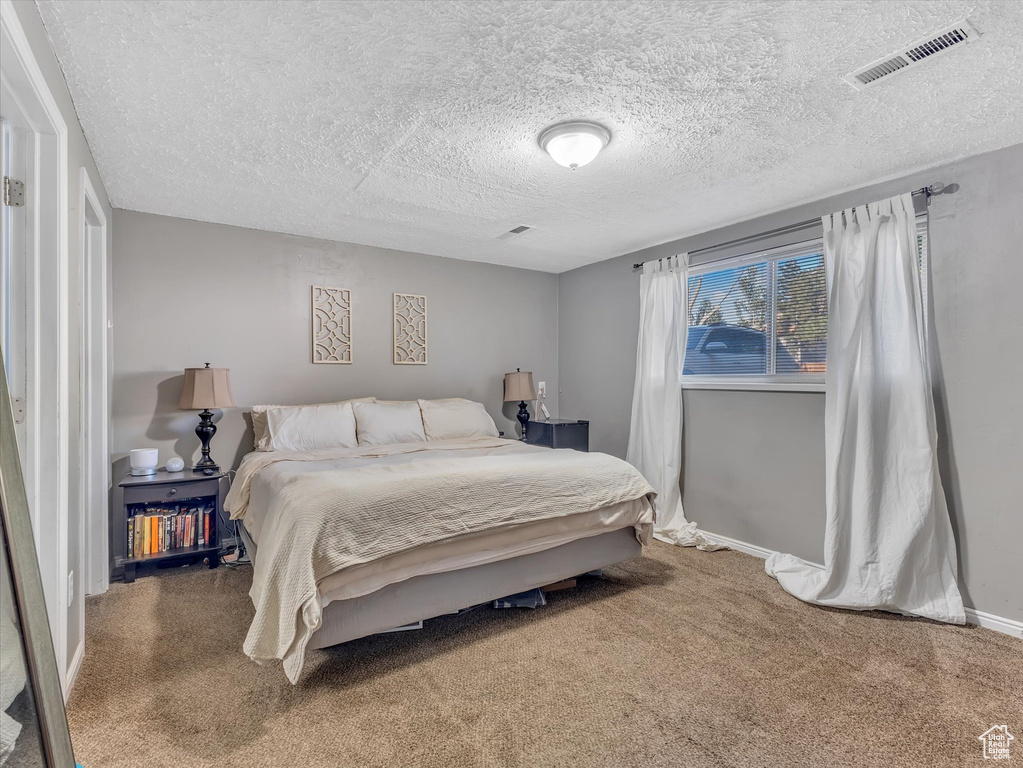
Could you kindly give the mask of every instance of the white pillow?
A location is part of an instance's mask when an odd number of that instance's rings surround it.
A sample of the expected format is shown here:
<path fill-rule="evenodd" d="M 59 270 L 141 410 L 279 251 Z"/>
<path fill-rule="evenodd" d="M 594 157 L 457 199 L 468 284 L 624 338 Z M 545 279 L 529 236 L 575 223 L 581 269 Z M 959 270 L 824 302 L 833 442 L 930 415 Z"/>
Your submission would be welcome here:
<path fill-rule="evenodd" d="M 298 451 L 328 448 L 353 448 L 358 446 L 355 417 L 352 404 L 347 402 L 340 404 L 328 404 L 307 406 L 270 408 L 266 410 L 270 451 Z"/>
<path fill-rule="evenodd" d="M 254 451 L 270 451 L 270 435 L 267 425 L 266 411 L 271 408 L 280 408 L 295 407 L 300 408 L 309 406 L 256 405 L 250 408 L 253 433 Z M 357 402 L 374 402 L 376 398 L 368 397 L 339 401 L 331 404 L 338 405 Z"/>
<path fill-rule="evenodd" d="M 436 440 L 479 437 L 497 437 L 499 433 L 494 422 L 481 403 L 460 399 L 448 400 L 419 400 L 425 434 L 428 440 Z"/>
<path fill-rule="evenodd" d="M 418 401 L 412 401 L 405 403 L 355 403 L 354 408 L 359 445 L 381 445 L 397 443 L 418 442 L 426 440 Z"/>

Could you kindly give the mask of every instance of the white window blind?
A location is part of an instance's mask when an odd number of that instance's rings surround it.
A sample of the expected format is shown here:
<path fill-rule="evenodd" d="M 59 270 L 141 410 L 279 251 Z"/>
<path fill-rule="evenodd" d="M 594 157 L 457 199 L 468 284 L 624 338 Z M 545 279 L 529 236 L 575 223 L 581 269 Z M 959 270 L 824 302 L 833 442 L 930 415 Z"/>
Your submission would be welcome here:
<path fill-rule="evenodd" d="M 821 389 L 827 362 L 827 292 L 822 240 L 818 238 L 807 242 L 705 264 L 690 270 L 688 305 L 688 339 L 683 373 L 686 387 Z M 927 230 L 925 213 L 917 218 L 917 244 L 925 309 L 927 296 Z"/>

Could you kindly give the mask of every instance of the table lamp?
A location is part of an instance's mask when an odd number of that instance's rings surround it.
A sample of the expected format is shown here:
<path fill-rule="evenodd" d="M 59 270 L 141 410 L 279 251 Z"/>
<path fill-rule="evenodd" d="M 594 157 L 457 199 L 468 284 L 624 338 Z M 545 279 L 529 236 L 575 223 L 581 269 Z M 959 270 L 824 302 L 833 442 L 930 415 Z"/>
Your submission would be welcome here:
<path fill-rule="evenodd" d="M 504 402 L 520 401 L 517 417 L 522 426 L 522 440 L 526 441 L 526 433 L 530 416 L 527 408 L 526 401 L 535 399 L 536 395 L 531 372 L 522 372 L 518 368 L 516 372 L 506 373 L 504 383 Z"/>
<path fill-rule="evenodd" d="M 185 410 L 202 410 L 199 414 L 200 422 L 195 431 L 202 444 L 202 457 L 194 467 L 194 471 L 210 475 L 220 470 L 219 466 L 210 458 L 210 443 L 216 431 L 216 427 L 212 422 L 211 408 L 235 407 L 230 385 L 229 369 L 211 368 L 207 362 L 204 368 L 189 368 L 184 370 L 184 383 L 179 408 Z"/>

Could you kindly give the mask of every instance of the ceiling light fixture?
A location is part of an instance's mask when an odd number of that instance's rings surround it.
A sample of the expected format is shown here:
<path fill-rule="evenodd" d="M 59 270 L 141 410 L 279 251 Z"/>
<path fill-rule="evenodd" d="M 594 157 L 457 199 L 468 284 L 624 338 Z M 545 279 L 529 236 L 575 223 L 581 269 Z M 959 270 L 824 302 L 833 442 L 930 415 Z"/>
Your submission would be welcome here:
<path fill-rule="evenodd" d="M 574 170 L 591 162 L 610 141 L 611 135 L 607 129 L 596 123 L 581 121 L 571 121 L 550 126 L 541 133 L 538 140 L 540 146 L 560 165 Z"/>

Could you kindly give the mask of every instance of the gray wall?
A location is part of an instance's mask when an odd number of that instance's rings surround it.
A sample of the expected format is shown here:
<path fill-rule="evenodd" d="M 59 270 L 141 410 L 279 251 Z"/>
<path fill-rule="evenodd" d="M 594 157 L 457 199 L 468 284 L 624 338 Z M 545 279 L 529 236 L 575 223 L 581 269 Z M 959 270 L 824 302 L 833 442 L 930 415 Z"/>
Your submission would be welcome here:
<path fill-rule="evenodd" d="M 366 395 L 402 399 L 462 396 L 482 402 L 503 431 L 514 431 L 516 405 L 503 403 L 503 374 L 520 366 L 548 384 L 548 404 L 557 412 L 557 275 L 117 210 L 113 226 L 115 360 L 112 452 L 118 461 L 133 447 L 159 447 L 161 463 L 175 454 L 190 462 L 198 454 L 197 413 L 177 410 L 184 368 L 204 364 L 229 368 L 236 407 L 223 411 L 211 453 L 222 466 L 234 467 L 253 444 L 246 406 L 269 403 L 290 404 L 315 403 Z M 310 286 L 339 286 L 352 290 L 353 365 L 313 365 L 310 360 Z M 393 365 L 391 313 L 393 292 L 421 293 L 428 297 L 429 365 Z"/>
<path fill-rule="evenodd" d="M 933 320 L 940 460 L 959 548 L 961 586 L 968 607 L 1023 621 L 1023 400 L 1019 395 L 1023 372 L 1023 303 L 1017 294 L 1023 282 L 1023 144 L 782 212 L 563 273 L 559 281 L 561 412 L 574 418 L 590 418 L 592 448 L 623 456 L 627 447 L 638 321 L 638 275 L 631 270 L 632 262 L 697 249 L 766 231 L 939 181 L 961 185 L 957 192 L 933 197 L 930 209 L 931 315 Z M 708 531 L 822 562 L 824 526 L 823 393 L 685 391 L 684 463 L 682 481 L 686 514 Z"/>
<path fill-rule="evenodd" d="M 81 231 L 79 206 L 81 169 L 87 170 L 108 221 L 112 215 L 106 194 L 58 63 L 53 53 L 35 3 L 27 0 L 15 0 L 13 6 L 37 62 L 68 129 L 67 183 L 68 187 L 68 291 L 70 306 L 63 319 L 68 328 L 69 433 L 70 461 L 65 471 L 68 479 L 68 518 L 67 529 L 68 569 L 74 572 L 75 587 L 72 603 L 67 609 L 66 656 L 69 668 L 84 639 L 84 595 L 90 586 L 85 571 L 85 547 L 84 526 L 96 516 L 86 514 L 85 502 L 80 491 L 83 467 L 78 459 L 82 442 L 82 323 L 80 298 L 82 294 L 83 274 Z"/>

